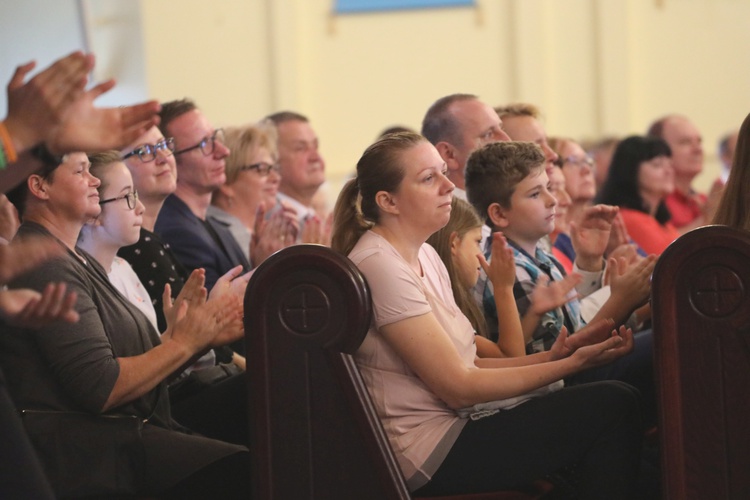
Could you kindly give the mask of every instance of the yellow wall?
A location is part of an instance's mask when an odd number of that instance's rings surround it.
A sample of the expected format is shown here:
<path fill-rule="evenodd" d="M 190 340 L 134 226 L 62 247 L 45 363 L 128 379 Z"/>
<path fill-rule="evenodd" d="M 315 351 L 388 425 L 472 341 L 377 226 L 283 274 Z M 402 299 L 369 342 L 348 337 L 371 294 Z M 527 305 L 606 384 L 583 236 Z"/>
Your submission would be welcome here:
<path fill-rule="evenodd" d="M 350 172 L 362 151 L 384 127 L 398 123 L 418 128 L 425 110 L 436 98 L 454 92 L 474 92 L 493 105 L 526 100 L 543 108 L 549 133 L 583 138 L 609 134 L 643 133 L 651 120 L 667 112 L 681 112 L 692 118 L 704 134 L 708 168 L 697 184 L 705 188 L 716 175 L 715 144 L 719 135 L 740 123 L 750 109 L 750 65 L 746 64 L 750 46 L 747 23 L 750 18 L 750 2 L 730 0 L 477 0 L 478 8 L 456 8 L 334 16 L 331 12 L 333 0 L 217 0 L 211 3 L 195 0 L 141 0 L 148 92 L 161 100 L 192 96 L 218 125 L 255 121 L 273 110 L 293 109 L 308 115 L 319 135 L 334 187 Z"/>

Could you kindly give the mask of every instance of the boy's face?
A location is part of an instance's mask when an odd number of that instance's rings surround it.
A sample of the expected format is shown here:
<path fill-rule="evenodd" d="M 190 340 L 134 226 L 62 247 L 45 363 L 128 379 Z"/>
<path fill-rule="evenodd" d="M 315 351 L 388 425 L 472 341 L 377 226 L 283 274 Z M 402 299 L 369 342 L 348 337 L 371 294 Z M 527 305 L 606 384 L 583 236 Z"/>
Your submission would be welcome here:
<path fill-rule="evenodd" d="M 541 168 L 537 171 L 533 171 L 517 185 L 511 197 L 510 208 L 497 207 L 498 216 L 493 218 L 496 226 L 508 236 L 523 248 L 533 254 L 529 249 L 533 249 L 541 238 L 552 232 L 555 226 L 555 209 L 557 201 L 550 191 L 550 185 L 548 177 L 544 169 Z"/>

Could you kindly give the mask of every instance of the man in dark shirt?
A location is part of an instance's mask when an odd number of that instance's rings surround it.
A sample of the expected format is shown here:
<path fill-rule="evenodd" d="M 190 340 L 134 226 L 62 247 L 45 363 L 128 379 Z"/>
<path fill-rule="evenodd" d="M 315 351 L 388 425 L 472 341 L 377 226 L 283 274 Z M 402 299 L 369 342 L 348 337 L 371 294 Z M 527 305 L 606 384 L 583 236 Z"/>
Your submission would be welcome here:
<path fill-rule="evenodd" d="M 251 266 L 226 226 L 206 214 L 211 198 L 211 193 L 225 182 L 225 159 L 229 154 L 229 149 L 223 144 L 223 131 L 213 127 L 205 116 L 192 101 L 186 99 L 167 103 L 162 106 L 160 128 L 165 137 L 173 137 L 175 144 L 174 155 L 177 167 L 177 186 L 175 192 L 167 198 L 156 221 L 155 231 L 170 247 L 182 265 L 190 271 L 197 268 L 204 268 L 206 272 L 206 287 L 210 290 L 219 278 L 231 269 L 240 264 L 246 272 Z"/>

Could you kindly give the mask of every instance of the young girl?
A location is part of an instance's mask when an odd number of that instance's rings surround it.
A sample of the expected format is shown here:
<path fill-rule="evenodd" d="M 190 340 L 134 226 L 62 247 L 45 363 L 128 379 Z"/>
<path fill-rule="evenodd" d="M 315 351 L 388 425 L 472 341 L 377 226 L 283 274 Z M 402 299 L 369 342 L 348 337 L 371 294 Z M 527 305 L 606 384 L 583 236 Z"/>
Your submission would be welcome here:
<path fill-rule="evenodd" d="M 427 241 L 436 250 L 448 272 L 455 301 L 461 311 L 470 321 L 476 332 L 477 353 L 478 357 L 512 357 L 525 355 L 525 338 L 519 321 L 513 290 L 515 279 L 515 264 L 512 252 L 502 234 L 497 232 L 492 247 L 492 257 L 488 263 L 480 249 L 482 220 L 469 202 L 453 197 L 450 220 L 447 225 L 431 235 Z M 568 291 L 577 283 L 577 276 L 566 280 L 549 283 L 548 279 L 531 294 L 532 314 L 539 316 L 547 311 L 561 306 L 570 299 Z M 490 338 L 483 312 L 479 304 L 482 299 L 473 297 L 472 290 L 479 278 L 480 268 L 485 272 L 493 285 L 495 306 L 498 312 L 498 335 L 496 339 Z"/>
<path fill-rule="evenodd" d="M 427 237 L 449 223 L 453 186 L 446 176 L 446 167 L 435 147 L 417 134 L 403 133 L 386 136 L 368 148 L 357 164 L 357 177 L 345 186 L 335 207 L 333 248 L 349 257 L 366 277 L 371 291 L 374 314 L 373 324 L 355 356 L 409 488 L 419 496 L 478 493 L 517 487 L 577 462 L 581 478 L 581 498 L 630 498 L 637 471 L 642 433 L 637 392 L 626 384 L 609 381 L 567 388 L 476 420 L 460 418 L 456 410 L 488 402 L 518 397 L 586 368 L 605 364 L 630 352 L 633 346 L 631 331 L 610 332 L 610 321 L 568 338 L 562 334 L 552 351 L 519 357 L 477 359 L 472 325 L 454 302 L 448 273 L 433 248 L 425 244 Z"/>
<path fill-rule="evenodd" d="M 107 272 L 110 281 L 129 301 L 143 312 L 158 332 L 157 321 L 154 307 L 147 291 L 127 261 L 116 256 L 121 247 L 131 245 L 139 240 L 143 221 L 144 205 L 140 202 L 131 173 L 116 150 L 90 155 L 90 172 L 101 181 L 98 188 L 100 199 L 101 213 L 86 223 L 80 233 L 78 246 L 92 255 Z M 239 444 L 247 444 L 245 378 L 234 364 L 215 364 L 213 357 L 207 360 L 203 358 L 190 366 L 169 384 L 169 393 L 173 413 L 180 422 L 192 429 L 210 437 Z M 231 273 L 217 280 L 218 287 L 209 294 L 210 301 L 219 296 L 224 282 L 235 276 Z M 169 323 L 171 296 L 171 287 L 166 285 L 162 296 L 166 304 L 165 315 Z M 161 336 L 168 336 L 169 325 Z M 242 330 L 241 324 L 236 324 L 237 329 Z"/>

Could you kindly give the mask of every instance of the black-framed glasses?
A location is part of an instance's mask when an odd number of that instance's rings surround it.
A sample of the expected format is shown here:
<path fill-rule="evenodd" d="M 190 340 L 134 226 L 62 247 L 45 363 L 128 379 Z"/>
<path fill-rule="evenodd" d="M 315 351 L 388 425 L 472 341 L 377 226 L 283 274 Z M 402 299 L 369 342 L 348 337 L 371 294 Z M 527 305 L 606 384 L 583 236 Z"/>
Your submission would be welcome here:
<path fill-rule="evenodd" d="M 173 152 L 176 155 L 191 151 L 195 149 L 200 149 L 203 155 L 206 156 L 213 154 L 217 140 L 223 144 L 225 143 L 224 129 L 219 128 L 214 131 L 212 135 L 204 138 L 196 145 Z"/>
<path fill-rule="evenodd" d="M 560 159 L 560 166 L 567 164 L 573 165 L 577 167 L 581 168 L 585 166 L 591 168 L 594 166 L 594 159 L 590 156 L 587 155 L 582 157 L 570 156 Z"/>
<path fill-rule="evenodd" d="M 173 154 L 175 147 L 174 138 L 163 139 L 155 144 L 145 144 L 122 156 L 123 161 L 133 156 L 137 155 L 142 162 L 146 163 L 155 160 L 158 152 L 162 151 L 165 157 Z"/>
<path fill-rule="evenodd" d="M 100 201 L 99 204 L 102 205 L 123 199 L 125 199 L 128 207 L 131 210 L 135 210 L 136 206 L 139 196 L 137 190 L 128 193 L 120 196 Z"/>
<path fill-rule="evenodd" d="M 269 175 L 272 170 L 278 173 L 279 171 L 279 164 L 271 164 L 264 162 L 260 162 L 258 163 L 252 164 L 239 167 L 239 171 L 256 170 L 260 176 L 265 176 Z"/>

